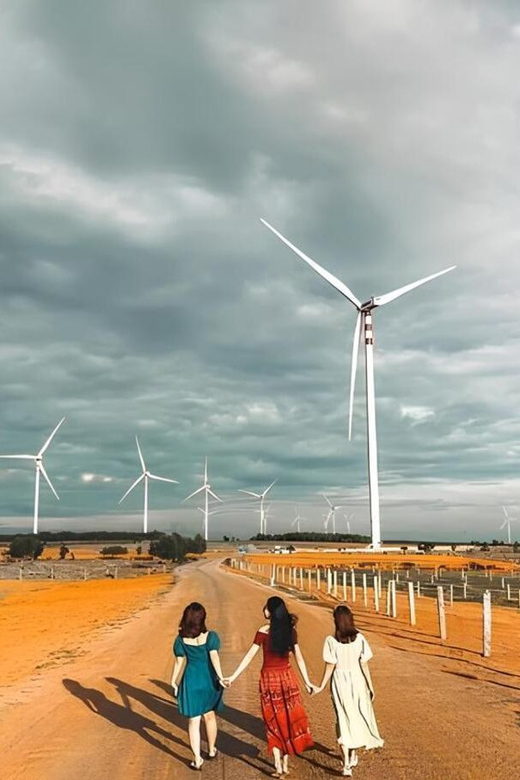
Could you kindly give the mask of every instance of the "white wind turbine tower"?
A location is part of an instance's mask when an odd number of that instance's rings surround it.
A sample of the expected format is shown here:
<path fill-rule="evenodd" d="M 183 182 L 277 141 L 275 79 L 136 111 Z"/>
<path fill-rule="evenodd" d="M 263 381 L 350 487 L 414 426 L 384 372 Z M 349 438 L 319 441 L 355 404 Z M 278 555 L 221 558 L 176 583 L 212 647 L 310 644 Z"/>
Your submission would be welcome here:
<path fill-rule="evenodd" d="M 153 474 L 147 469 L 139 443 L 137 435 L 135 438 L 140 462 L 141 463 L 142 471 L 141 475 L 139 476 L 125 493 L 119 502 L 120 505 L 133 489 L 144 480 L 144 503 L 143 526 L 143 533 L 148 534 L 148 504 L 149 480 L 153 480 L 175 484 L 179 484 L 178 481 L 171 479 L 157 476 Z"/>
<path fill-rule="evenodd" d="M 296 515 L 291 524 L 291 526 L 297 525 L 297 532 L 300 533 L 301 531 L 301 527 L 300 525 L 302 520 L 303 520 L 307 519 L 300 515 L 298 507 L 297 506 L 295 507 Z"/>
<path fill-rule="evenodd" d="M 502 508 L 505 516 L 505 519 L 499 528 L 502 529 L 507 526 L 508 532 L 508 544 L 511 545 L 511 522 L 516 522 L 516 518 L 511 518 L 508 513 L 507 509 L 504 505 Z"/>
<path fill-rule="evenodd" d="M 366 403 L 369 490 L 372 548 L 381 549 L 380 508 L 378 474 L 376 421 L 373 350 L 374 338 L 372 315 L 373 310 L 398 298 L 425 283 L 453 270 L 457 266 L 453 266 L 380 296 L 375 296 L 362 303 L 345 284 L 305 254 L 262 218 L 262 223 L 331 285 L 354 305 L 358 313 L 354 334 L 349 411 L 349 439 L 351 439 L 352 429 L 353 403 L 360 337 L 364 339 L 365 351 Z"/>
<path fill-rule="evenodd" d="M 34 504 L 33 532 L 36 536 L 38 532 L 39 492 L 40 480 L 40 474 L 42 474 L 58 501 L 59 497 L 48 476 L 43 464 L 43 456 L 58 430 L 65 420 L 65 417 L 63 417 L 53 431 L 36 455 L 30 455 L 26 454 L 18 455 L 0 455 L 1 458 L 32 460 L 35 464 L 35 481 Z"/>
<path fill-rule="evenodd" d="M 260 534 L 265 535 L 266 533 L 266 521 L 267 517 L 264 508 L 264 504 L 265 498 L 268 493 L 277 481 L 276 478 L 262 493 L 258 493 L 250 491 L 239 489 L 238 493 L 240 492 L 260 500 Z"/>
<path fill-rule="evenodd" d="M 336 519 L 335 514 L 338 509 L 343 507 L 345 505 L 337 504 L 339 505 L 334 505 L 327 496 L 328 495 L 323 494 L 323 498 L 324 497 L 329 507 L 329 510 L 325 522 L 325 528 L 327 531 L 330 520 L 332 520 L 332 524 L 333 534 L 337 533 L 336 532 Z"/>
<path fill-rule="evenodd" d="M 211 496 L 222 504 L 222 500 L 211 490 L 211 486 L 208 481 L 208 460 L 206 456 L 205 460 L 204 475 L 204 480 L 203 485 L 184 499 L 184 502 L 204 491 L 205 499 L 204 509 L 200 508 L 198 509 L 203 513 L 204 519 L 204 537 L 205 541 L 208 541 L 208 522 L 209 516 L 214 513 L 209 511 L 209 496 Z"/>
<path fill-rule="evenodd" d="M 344 514 L 344 517 L 346 521 L 347 531 L 348 534 L 351 534 L 351 522 L 350 522 L 355 516 L 355 514 Z"/>

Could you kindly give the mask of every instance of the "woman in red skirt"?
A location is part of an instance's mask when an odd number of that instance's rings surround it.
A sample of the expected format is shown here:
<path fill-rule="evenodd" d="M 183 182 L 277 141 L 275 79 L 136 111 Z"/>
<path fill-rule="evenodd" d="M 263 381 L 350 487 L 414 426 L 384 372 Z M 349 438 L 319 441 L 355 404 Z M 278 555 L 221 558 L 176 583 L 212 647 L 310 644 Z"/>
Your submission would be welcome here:
<path fill-rule="evenodd" d="M 307 690 L 310 694 L 316 688 L 310 682 L 305 663 L 297 641 L 297 633 L 295 628 L 297 617 L 289 613 L 284 601 L 280 597 L 275 596 L 268 599 L 263 611 L 269 623 L 258 630 L 252 645 L 234 673 L 226 681 L 231 683 L 245 670 L 262 646 L 263 650 L 263 663 L 260 679 L 260 690 L 262 714 L 266 730 L 269 752 L 273 754 L 275 766 L 273 777 L 281 777 L 289 772 L 288 762 L 290 754 L 298 754 L 313 746 L 307 715 L 301 700 L 301 695 L 296 674 L 290 663 L 290 653 L 293 653 Z"/>

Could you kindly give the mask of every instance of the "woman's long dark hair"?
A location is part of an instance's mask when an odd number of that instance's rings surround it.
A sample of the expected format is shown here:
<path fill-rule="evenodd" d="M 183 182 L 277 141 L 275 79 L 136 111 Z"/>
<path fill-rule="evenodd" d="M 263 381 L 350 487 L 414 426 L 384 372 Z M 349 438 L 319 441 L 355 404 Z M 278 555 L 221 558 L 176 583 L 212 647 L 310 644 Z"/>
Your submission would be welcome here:
<path fill-rule="evenodd" d="M 197 638 L 201 633 L 205 633 L 207 630 L 205 622 L 206 618 L 206 610 L 199 602 L 191 602 L 184 610 L 179 627 L 179 635 L 186 638 Z"/>
<path fill-rule="evenodd" d="M 270 614 L 270 648 L 273 653 L 279 656 L 285 656 L 293 649 L 296 642 L 296 633 L 295 628 L 297 621 L 297 617 L 289 613 L 285 602 L 279 596 L 274 596 L 267 599 L 266 607 Z"/>
<path fill-rule="evenodd" d="M 353 614 L 349 607 L 342 605 L 338 605 L 334 610 L 333 614 L 335 625 L 335 637 L 338 642 L 343 643 L 350 643 L 356 638 L 358 631 L 355 625 Z"/>

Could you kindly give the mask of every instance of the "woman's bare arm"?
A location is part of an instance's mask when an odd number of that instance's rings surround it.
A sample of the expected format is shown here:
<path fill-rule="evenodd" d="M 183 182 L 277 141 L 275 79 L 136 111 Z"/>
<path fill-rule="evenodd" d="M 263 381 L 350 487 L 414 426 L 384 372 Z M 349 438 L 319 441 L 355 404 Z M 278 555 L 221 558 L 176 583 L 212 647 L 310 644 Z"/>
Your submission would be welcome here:
<path fill-rule="evenodd" d="M 217 650 L 210 650 L 209 655 L 211 662 L 220 682 L 223 683 L 223 676 L 219 654 Z"/>
<path fill-rule="evenodd" d="M 185 658 L 182 656 L 175 656 L 175 662 L 171 680 L 171 685 L 174 690 L 174 694 L 177 698 L 178 690 L 178 680 L 180 672 L 184 665 Z"/>
<path fill-rule="evenodd" d="M 238 677 L 249 665 L 258 652 L 260 646 L 257 644 L 252 644 L 235 671 L 227 680 L 230 683 L 234 682 Z"/>
<path fill-rule="evenodd" d="M 330 663 L 326 663 L 325 666 L 321 683 L 315 693 L 321 693 L 329 681 L 335 668 L 336 664 Z"/>
<path fill-rule="evenodd" d="M 305 662 L 300 648 L 298 644 L 296 643 L 293 650 L 296 662 L 303 680 L 307 689 L 310 694 L 314 688 L 314 687 L 309 678 Z"/>

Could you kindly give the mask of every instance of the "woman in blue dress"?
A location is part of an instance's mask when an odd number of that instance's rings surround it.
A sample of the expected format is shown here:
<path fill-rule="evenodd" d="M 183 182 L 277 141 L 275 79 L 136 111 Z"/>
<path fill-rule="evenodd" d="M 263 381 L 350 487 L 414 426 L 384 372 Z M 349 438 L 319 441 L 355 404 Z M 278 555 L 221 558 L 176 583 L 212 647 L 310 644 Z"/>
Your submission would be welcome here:
<path fill-rule="evenodd" d="M 204 719 L 208 744 L 208 758 L 213 759 L 217 754 L 216 744 L 217 728 L 216 712 L 221 709 L 224 684 L 219 656 L 220 640 L 217 633 L 206 629 L 206 611 L 201 604 L 194 602 L 185 607 L 179 627 L 179 633 L 173 645 L 175 661 L 171 684 L 178 702 L 179 712 L 188 718 L 188 729 L 190 745 L 195 759 L 189 764 L 193 770 L 200 770 L 203 763 L 201 755 L 201 723 Z M 182 670 L 185 670 L 179 683 L 178 681 Z"/>

